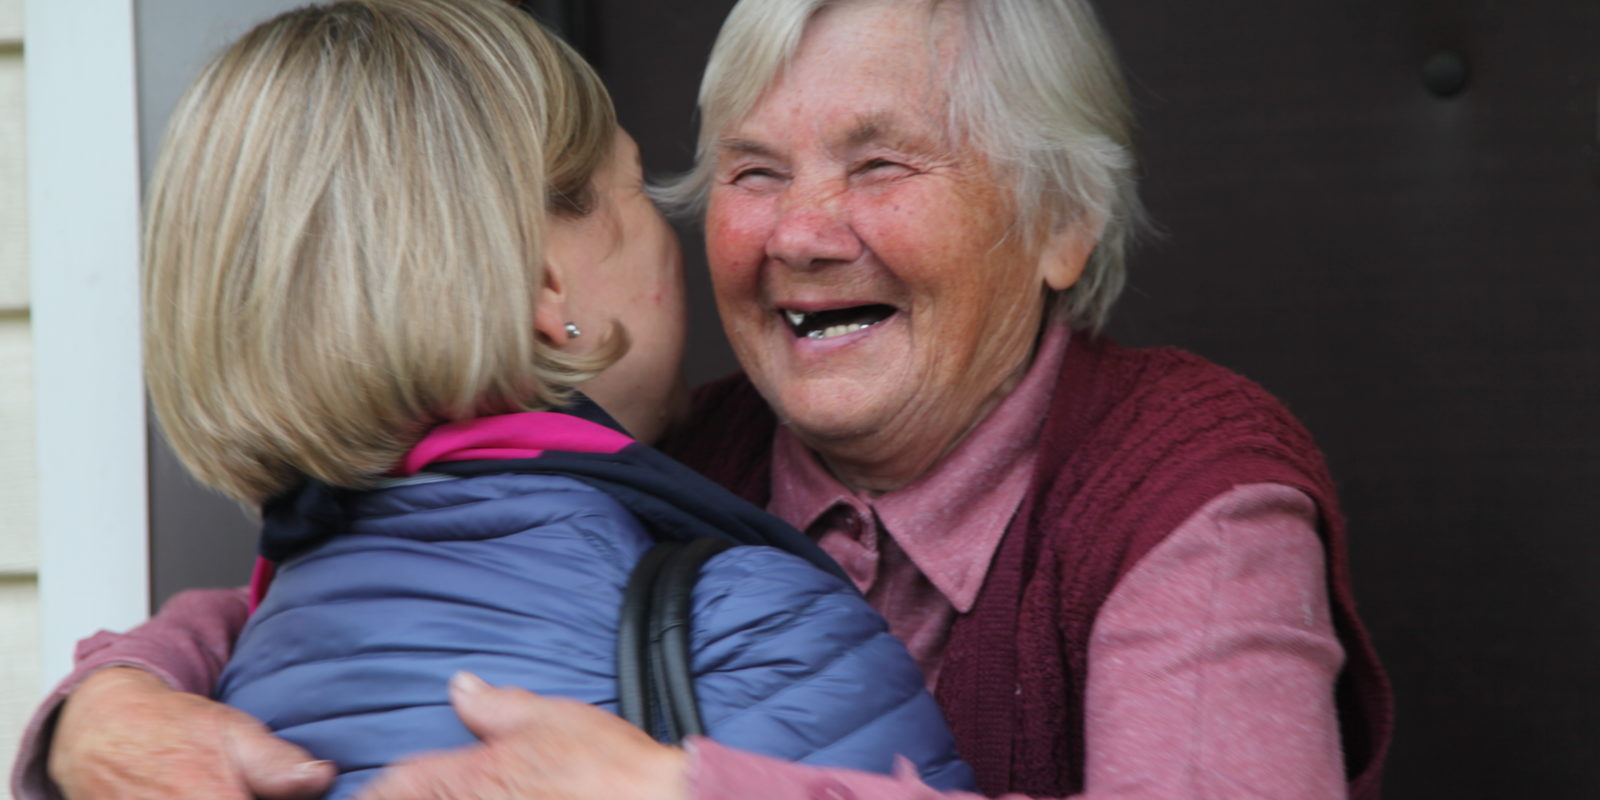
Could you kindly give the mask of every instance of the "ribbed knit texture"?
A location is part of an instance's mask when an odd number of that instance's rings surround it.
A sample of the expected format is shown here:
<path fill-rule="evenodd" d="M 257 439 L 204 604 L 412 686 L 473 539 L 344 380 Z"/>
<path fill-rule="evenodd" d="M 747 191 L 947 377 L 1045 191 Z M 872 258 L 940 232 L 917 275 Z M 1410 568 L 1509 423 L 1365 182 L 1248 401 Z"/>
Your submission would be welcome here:
<path fill-rule="evenodd" d="M 1348 657 L 1338 685 L 1339 712 L 1352 799 L 1376 799 L 1393 717 L 1391 691 L 1351 599 L 1344 531 L 1331 479 L 1311 438 L 1281 405 L 1256 384 L 1189 354 L 1169 349 L 1134 350 L 1088 337 L 1074 340 L 1055 391 L 1053 409 L 1042 431 L 1033 485 L 1001 545 L 972 611 L 956 620 L 935 694 L 949 717 L 962 755 L 977 770 L 981 790 L 1061 797 L 1083 789 L 1083 702 L 1089 637 L 1099 609 L 1123 575 L 1204 503 L 1240 484 L 1277 483 L 1303 491 L 1316 501 L 1321 515 L 1335 625 Z M 670 444 L 674 455 L 751 501 L 765 506 L 771 494 L 770 449 L 776 419 L 747 380 L 736 374 L 698 391 L 693 425 Z"/>

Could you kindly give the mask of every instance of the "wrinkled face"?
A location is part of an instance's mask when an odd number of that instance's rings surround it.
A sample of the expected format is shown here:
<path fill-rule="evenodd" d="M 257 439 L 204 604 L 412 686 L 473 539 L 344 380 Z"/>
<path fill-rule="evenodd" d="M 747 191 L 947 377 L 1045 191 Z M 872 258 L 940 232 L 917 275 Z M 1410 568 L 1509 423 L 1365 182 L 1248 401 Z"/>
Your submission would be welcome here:
<path fill-rule="evenodd" d="M 545 253 L 565 282 L 563 320 L 578 324 L 581 336 L 564 344 L 582 353 L 598 344 L 614 321 L 623 324 L 632 344 L 622 359 L 579 388 L 607 410 L 637 438 L 648 443 L 658 438 L 671 418 L 683 410 L 687 398 L 680 375 L 685 327 L 681 250 L 676 235 L 644 192 L 638 147 L 626 131 L 618 130 L 611 155 L 593 177 L 597 208 L 582 218 L 557 220 L 550 228 Z"/>
<path fill-rule="evenodd" d="M 721 131 L 707 217 L 708 256 L 719 309 L 739 361 L 780 416 L 820 455 L 876 439 L 891 447 L 919 438 L 952 444 L 1010 388 L 1025 366 L 1041 322 L 1051 263 L 1014 228 L 1009 198 L 982 155 L 947 133 L 947 100 L 936 83 L 938 53 L 950 47 L 953 19 L 933 18 L 937 39 L 930 38 L 929 16 L 889 4 L 857 4 L 828 7 L 813 20 L 792 63 L 746 118 Z"/>

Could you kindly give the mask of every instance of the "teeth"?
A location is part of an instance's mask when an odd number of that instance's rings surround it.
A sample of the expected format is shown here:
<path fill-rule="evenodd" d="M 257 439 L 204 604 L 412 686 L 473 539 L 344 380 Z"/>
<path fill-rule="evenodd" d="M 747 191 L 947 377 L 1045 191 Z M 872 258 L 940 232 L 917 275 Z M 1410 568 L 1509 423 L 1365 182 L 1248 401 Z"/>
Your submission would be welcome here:
<path fill-rule="evenodd" d="M 824 329 L 811 331 L 807 334 L 807 338 L 814 339 L 826 339 L 866 329 L 870 325 L 857 323 L 830 326 Z"/>
<path fill-rule="evenodd" d="M 807 315 L 805 312 L 801 312 L 789 310 L 785 310 L 785 314 L 792 327 L 798 328 L 802 325 Z"/>

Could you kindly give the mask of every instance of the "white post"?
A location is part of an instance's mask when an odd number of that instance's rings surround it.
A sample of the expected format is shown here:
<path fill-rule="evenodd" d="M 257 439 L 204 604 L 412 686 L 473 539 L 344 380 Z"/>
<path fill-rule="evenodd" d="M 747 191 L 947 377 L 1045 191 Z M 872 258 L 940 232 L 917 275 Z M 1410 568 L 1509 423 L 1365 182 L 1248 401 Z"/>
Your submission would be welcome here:
<path fill-rule="evenodd" d="M 149 616 L 148 520 L 145 406 L 141 378 L 139 307 L 140 182 L 132 0 L 28 0 L 25 10 L 29 254 L 37 400 L 42 676 L 47 686 L 69 671 L 73 641 L 102 628 L 122 629 Z"/>

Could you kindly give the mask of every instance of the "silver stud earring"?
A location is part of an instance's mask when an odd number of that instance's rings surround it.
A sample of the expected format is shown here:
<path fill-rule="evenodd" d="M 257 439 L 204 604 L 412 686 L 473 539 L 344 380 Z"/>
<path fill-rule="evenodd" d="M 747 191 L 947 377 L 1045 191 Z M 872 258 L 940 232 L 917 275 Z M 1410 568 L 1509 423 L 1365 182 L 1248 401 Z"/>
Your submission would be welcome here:
<path fill-rule="evenodd" d="M 574 339 L 580 336 L 581 332 L 578 326 L 575 323 L 569 322 L 564 325 L 564 329 L 569 340 Z"/>

